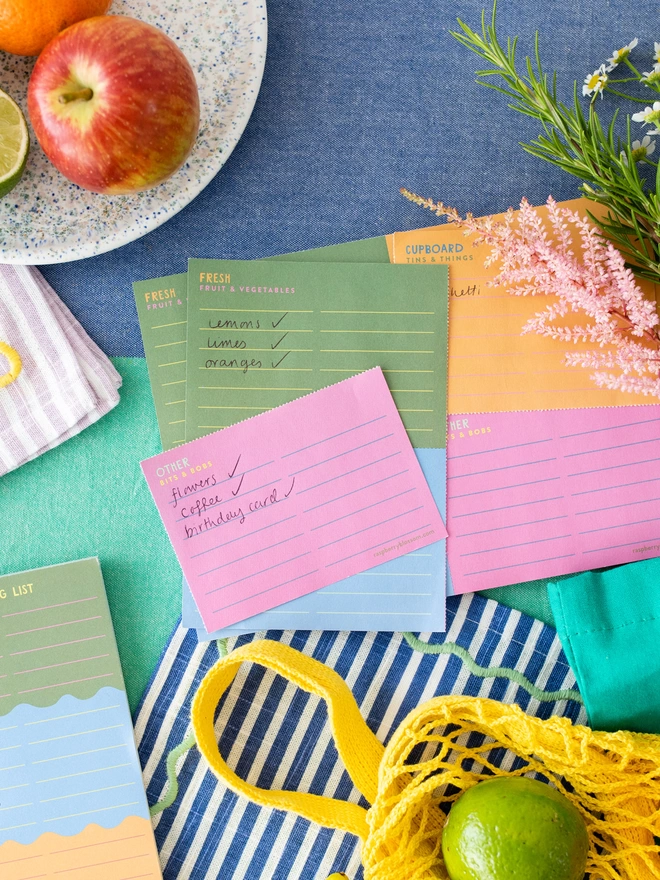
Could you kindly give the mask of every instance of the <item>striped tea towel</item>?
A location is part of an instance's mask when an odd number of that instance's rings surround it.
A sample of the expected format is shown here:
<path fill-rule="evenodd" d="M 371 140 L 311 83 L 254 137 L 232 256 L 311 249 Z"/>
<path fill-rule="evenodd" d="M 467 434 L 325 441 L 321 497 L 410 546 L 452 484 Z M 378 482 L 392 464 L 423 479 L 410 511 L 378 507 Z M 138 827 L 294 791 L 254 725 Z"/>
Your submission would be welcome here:
<path fill-rule="evenodd" d="M 0 476 L 16 468 L 73 436 L 100 418 L 118 403 L 121 378 L 109 360 L 90 338 L 38 271 L 34 267 L 2 265 L 0 269 L 0 339 L 19 353 L 23 367 L 15 381 L 0 389 Z M 6 370 L 0 355 L 0 374 Z"/>
<path fill-rule="evenodd" d="M 335 871 L 344 871 L 353 880 L 362 880 L 358 839 L 349 834 L 323 828 L 289 813 L 261 808 L 222 787 L 193 748 L 179 763 L 179 792 L 172 806 L 153 818 L 164 880 L 323 880 Z M 348 683 L 370 728 L 385 743 L 409 711 L 434 695 L 460 693 L 516 703 L 534 716 L 564 715 L 581 724 L 587 719 L 580 703 L 564 698 L 542 703 L 509 679 L 474 676 L 457 656 L 423 654 L 411 649 L 401 634 L 344 632 L 270 631 L 226 640 L 230 649 L 262 637 L 285 642 L 334 668 Z M 260 666 L 244 666 L 222 702 L 216 726 L 222 755 L 241 777 L 261 787 L 301 790 L 366 804 L 341 765 L 326 722 L 325 704 Z M 458 643 L 479 665 L 512 667 L 545 692 L 575 687 L 575 680 L 554 631 L 543 623 L 474 594 L 447 599 L 447 633 L 420 635 L 434 643 Z M 136 715 L 136 735 L 150 804 L 156 803 L 167 789 L 165 761 L 169 752 L 184 740 L 189 729 L 190 702 L 202 678 L 218 658 L 218 643 L 199 643 L 193 631 L 177 627 Z M 516 759 L 500 750 L 490 756 L 497 765 L 508 766 Z"/>

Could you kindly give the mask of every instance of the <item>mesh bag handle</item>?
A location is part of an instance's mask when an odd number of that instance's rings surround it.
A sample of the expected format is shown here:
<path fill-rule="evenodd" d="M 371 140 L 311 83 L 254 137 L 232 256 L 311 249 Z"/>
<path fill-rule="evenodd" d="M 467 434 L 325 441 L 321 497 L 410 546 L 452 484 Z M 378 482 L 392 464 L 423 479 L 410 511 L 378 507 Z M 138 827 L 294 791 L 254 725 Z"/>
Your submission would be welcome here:
<path fill-rule="evenodd" d="M 364 840 L 368 837 L 367 811 L 358 805 L 303 792 L 265 790 L 243 781 L 230 769 L 219 752 L 214 726 L 214 718 L 217 704 L 234 679 L 242 663 L 253 662 L 273 670 L 306 691 L 322 698 L 327 704 L 329 719 L 338 753 L 355 785 L 371 804 L 375 800 L 378 788 L 378 770 L 385 748 L 367 726 L 348 686 L 338 674 L 323 664 L 281 643 L 265 640 L 250 643 L 233 651 L 216 663 L 204 678 L 192 704 L 192 722 L 198 747 L 216 776 L 238 795 L 242 795 L 262 806 L 292 811 L 318 824 L 352 833 Z"/>

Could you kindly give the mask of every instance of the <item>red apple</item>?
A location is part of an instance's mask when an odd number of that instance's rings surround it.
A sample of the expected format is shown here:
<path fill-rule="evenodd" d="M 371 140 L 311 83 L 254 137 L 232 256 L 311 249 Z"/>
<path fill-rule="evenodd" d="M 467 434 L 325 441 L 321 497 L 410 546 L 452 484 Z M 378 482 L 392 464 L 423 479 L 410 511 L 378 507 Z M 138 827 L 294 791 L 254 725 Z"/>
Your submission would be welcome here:
<path fill-rule="evenodd" d="M 110 194 L 129 193 L 151 188 L 171 176 L 184 162 L 192 149 L 199 126 L 199 97 L 193 72 L 186 58 L 174 42 L 156 27 L 125 16 L 100 16 L 81 21 L 65 30 L 47 45 L 36 62 L 28 87 L 28 110 L 37 139 L 51 162 L 70 180 L 89 191 Z"/>

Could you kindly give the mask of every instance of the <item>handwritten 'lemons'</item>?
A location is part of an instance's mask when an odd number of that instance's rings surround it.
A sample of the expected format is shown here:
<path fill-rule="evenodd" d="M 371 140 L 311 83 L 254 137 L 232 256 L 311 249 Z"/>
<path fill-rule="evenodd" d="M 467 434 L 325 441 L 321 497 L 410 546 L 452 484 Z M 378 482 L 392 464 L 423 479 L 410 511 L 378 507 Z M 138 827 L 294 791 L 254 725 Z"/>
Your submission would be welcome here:
<path fill-rule="evenodd" d="M 452 806 L 443 832 L 442 843 L 443 858 L 451 880 L 583 880 L 589 845 L 586 828 L 581 814 L 569 800 L 555 789 L 539 781 L 522 777 L 500 777 L 480 783 L 466 790 Z"/>

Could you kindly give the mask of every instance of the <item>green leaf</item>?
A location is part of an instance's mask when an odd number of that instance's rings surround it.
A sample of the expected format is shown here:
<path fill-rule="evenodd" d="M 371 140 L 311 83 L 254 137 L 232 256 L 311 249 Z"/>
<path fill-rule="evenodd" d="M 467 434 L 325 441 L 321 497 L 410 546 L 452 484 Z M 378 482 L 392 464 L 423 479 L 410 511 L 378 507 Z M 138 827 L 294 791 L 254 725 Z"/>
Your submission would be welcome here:
<path fill-rule="evenodd" d="M 532 142 L 519 144 L 524 151 L 579 178 L 583 195 L 609 209 L 608 219 L 591 218 L 622 250 L 637 275 L 660 282 L 660 245 L 656 231 L 660 226 L 660 163 L 648 162 L 656 168 L 655 191 L 646 192 L 647 183 L 630 153 L 630 117 L 627 118 L 627 140 L 624 145 L 616 135 L 617 110 L 604 126 L 592 101 L 586 117 L 581 99 L 578 81 L 574 81 L 572 107 L 568 107 L 557 98 L 557 73 L 545 73 L 542 62 L 539 33 L 535 33 L 533 58 L 525 57 L 522 74 L 518 72 L 516 57 L 518 37 L 508 37 L 504 46 L 497 36 L 496 25 L 497 4 L 495 0 L 488 26 L 484 7 L 481 17 L 481 35 L 458 18 L 459 31 L 450 32 L 454 38 L 488 64 L 486 69 L 477 71 L 477 82 L 507 97 L 509 109 L 539 121 L 542 131 Z M 628 165 L 621 160 L 622 150 L 628 156 Z"/>

